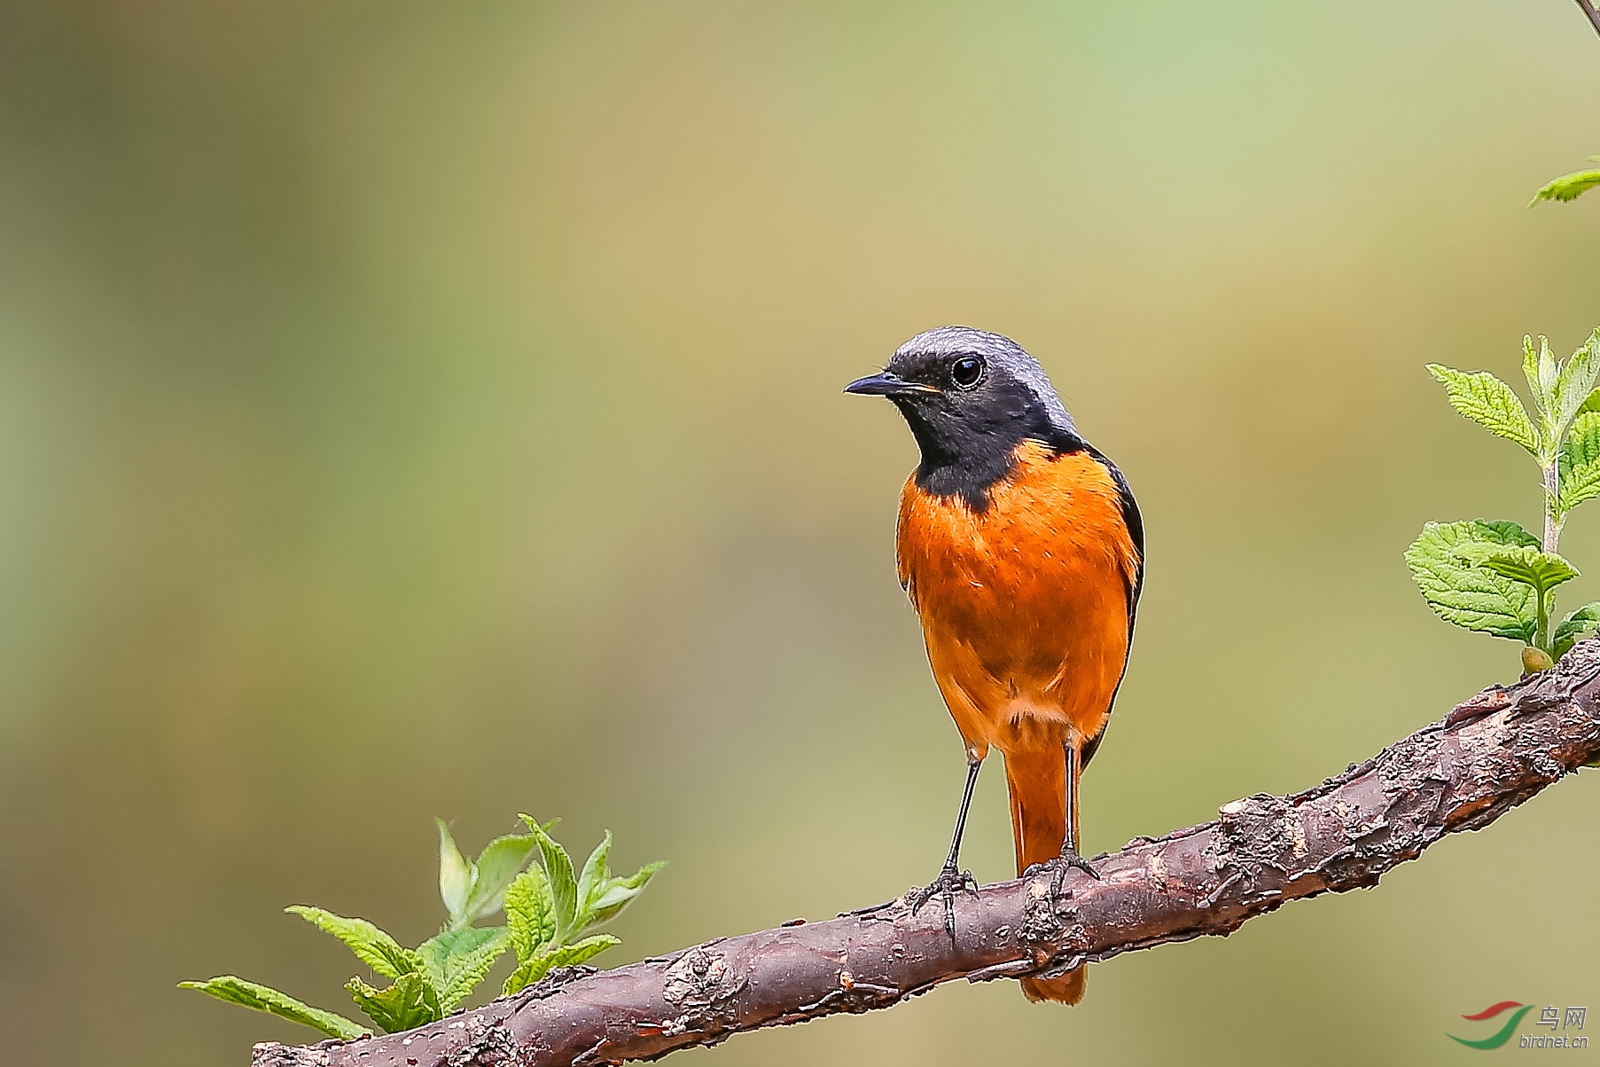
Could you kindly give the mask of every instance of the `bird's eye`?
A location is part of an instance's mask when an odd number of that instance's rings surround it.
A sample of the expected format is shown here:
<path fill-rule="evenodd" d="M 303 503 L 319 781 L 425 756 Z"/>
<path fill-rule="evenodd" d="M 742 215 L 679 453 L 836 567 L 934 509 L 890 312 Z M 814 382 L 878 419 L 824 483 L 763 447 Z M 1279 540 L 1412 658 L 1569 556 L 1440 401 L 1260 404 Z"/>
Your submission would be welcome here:
<path fill-rule="evenodd" d="M 980 358 L 970 356 L 957 359 L 950 365 L 950 373 L 951 379 L 958 387 L 969 388 L 976 385 L 982 375 L 984 364 Z"/>

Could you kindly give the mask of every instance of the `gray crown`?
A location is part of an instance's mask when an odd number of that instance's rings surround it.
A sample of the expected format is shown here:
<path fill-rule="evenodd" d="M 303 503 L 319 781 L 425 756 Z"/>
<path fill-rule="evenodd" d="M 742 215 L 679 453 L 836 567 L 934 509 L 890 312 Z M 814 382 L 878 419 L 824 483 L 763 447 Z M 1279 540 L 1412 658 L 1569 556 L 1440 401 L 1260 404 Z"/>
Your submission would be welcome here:
<path fill-rule="evenodd" d="M 920 354 L 943 356 L 970 354 L 981 356 L 991 366 L 1002 368 L 1012 377 L 1026 385 L 1039 399 L 1054 427 L 1076 433 L 1075 425 L 1039 362 L 1016 342 L 1002 335 L 965 326 L 949 325 L 925 331 L 902 344 L 896 351 L 895 356 L 902 357 Z"/>

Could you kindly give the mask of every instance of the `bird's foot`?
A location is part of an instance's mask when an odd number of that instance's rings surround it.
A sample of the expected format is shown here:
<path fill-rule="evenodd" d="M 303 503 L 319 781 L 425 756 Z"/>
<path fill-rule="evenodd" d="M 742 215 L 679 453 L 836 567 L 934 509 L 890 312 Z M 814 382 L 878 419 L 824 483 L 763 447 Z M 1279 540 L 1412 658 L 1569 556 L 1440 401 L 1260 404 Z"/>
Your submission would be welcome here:
<path fill-rule="evenodd" d="M 1030 865 L 1024 872 L 1024 877 L 1048 871 L 1053 873 L 1051 892 L 1052 898 L 1060 896 L 1066 873 L 1072 869 L 1081 870 L 1097 881 L 1102 877 L 1090 863 L 1079 855 L 1075 849 L 1064 847 L 1058 856 L 1045 862 Z"/>
<path fill-rule="evenodd" d="M 934 880 L 927 885 L 913 891 L 909 896 L 910 910 L 913 915 L 934 896 L 942 897 L 944 912 L 944 926 L 953 943 L 955 939 L 954 894 L 963 891 L 976 895 L 978 890 L 978 884 L 970 871 L 959 870 L 955 867 L 946 865 Z"/>

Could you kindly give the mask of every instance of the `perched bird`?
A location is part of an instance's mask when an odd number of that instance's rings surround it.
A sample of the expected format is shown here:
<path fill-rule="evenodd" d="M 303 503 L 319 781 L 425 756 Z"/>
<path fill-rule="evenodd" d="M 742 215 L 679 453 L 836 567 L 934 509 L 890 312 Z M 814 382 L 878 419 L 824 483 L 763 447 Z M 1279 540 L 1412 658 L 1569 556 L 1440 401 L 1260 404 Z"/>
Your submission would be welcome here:
<path fill-rule="evenodd" d="M 953 893 L 976 885 L 957 863 L 962 834 L 979 769 L 992 746 L 1004 755 L 1019 876 L 1038 865 L 1055 870 L 1054 890 L 1071 867 L 1100 877 L 1078 853 L 1078 777 L 1100 745 L 1126 665 L 1143 577 L 1143 530 L 1139 510 L 1122 472 L 1081 436 L 1039 363 L 1012 339 L 967 327 L 947 326 L 920 334 L 899 347 L 882 372 L 851 382 L 845 392 L 888 397 L 906 418 L 922 457 L 902 490 L 897 527 L 898 575 L 921 621 L 933 675 L 966 746 L 968 772 L 951 848 L 938 878 L 914 897 L 915 907 L 940 894 L 953 935 Z M 1021 980 L 1028 999 L 1077 1003 L 1085 990 L 1085 971 L 1082 967 L 1055 978 Z"/>

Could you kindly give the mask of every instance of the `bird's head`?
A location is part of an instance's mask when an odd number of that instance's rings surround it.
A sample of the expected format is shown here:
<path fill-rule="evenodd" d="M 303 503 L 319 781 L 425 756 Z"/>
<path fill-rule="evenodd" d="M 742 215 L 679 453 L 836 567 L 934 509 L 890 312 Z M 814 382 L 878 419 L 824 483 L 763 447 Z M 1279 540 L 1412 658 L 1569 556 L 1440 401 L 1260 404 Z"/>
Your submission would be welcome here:
<path fill-rule="evenodd" d="M 958 494 L 972 501 L 986 497 L 988 487 L 1009 470 L 1015 450 L 1025 439 L 1034 438 L 1058 448 L 1078 440 L 1074 424 L 1039 363 L 1015 342 L 1005 336 L 962 326 L 945 326 L 919 334 L 899 347 L 881 372 L 850 383 L 845 392 L 888 397 L 902 413 L 918 443 L 922 459 L 917 478 L 924 488 L 946 495 Z"/>

